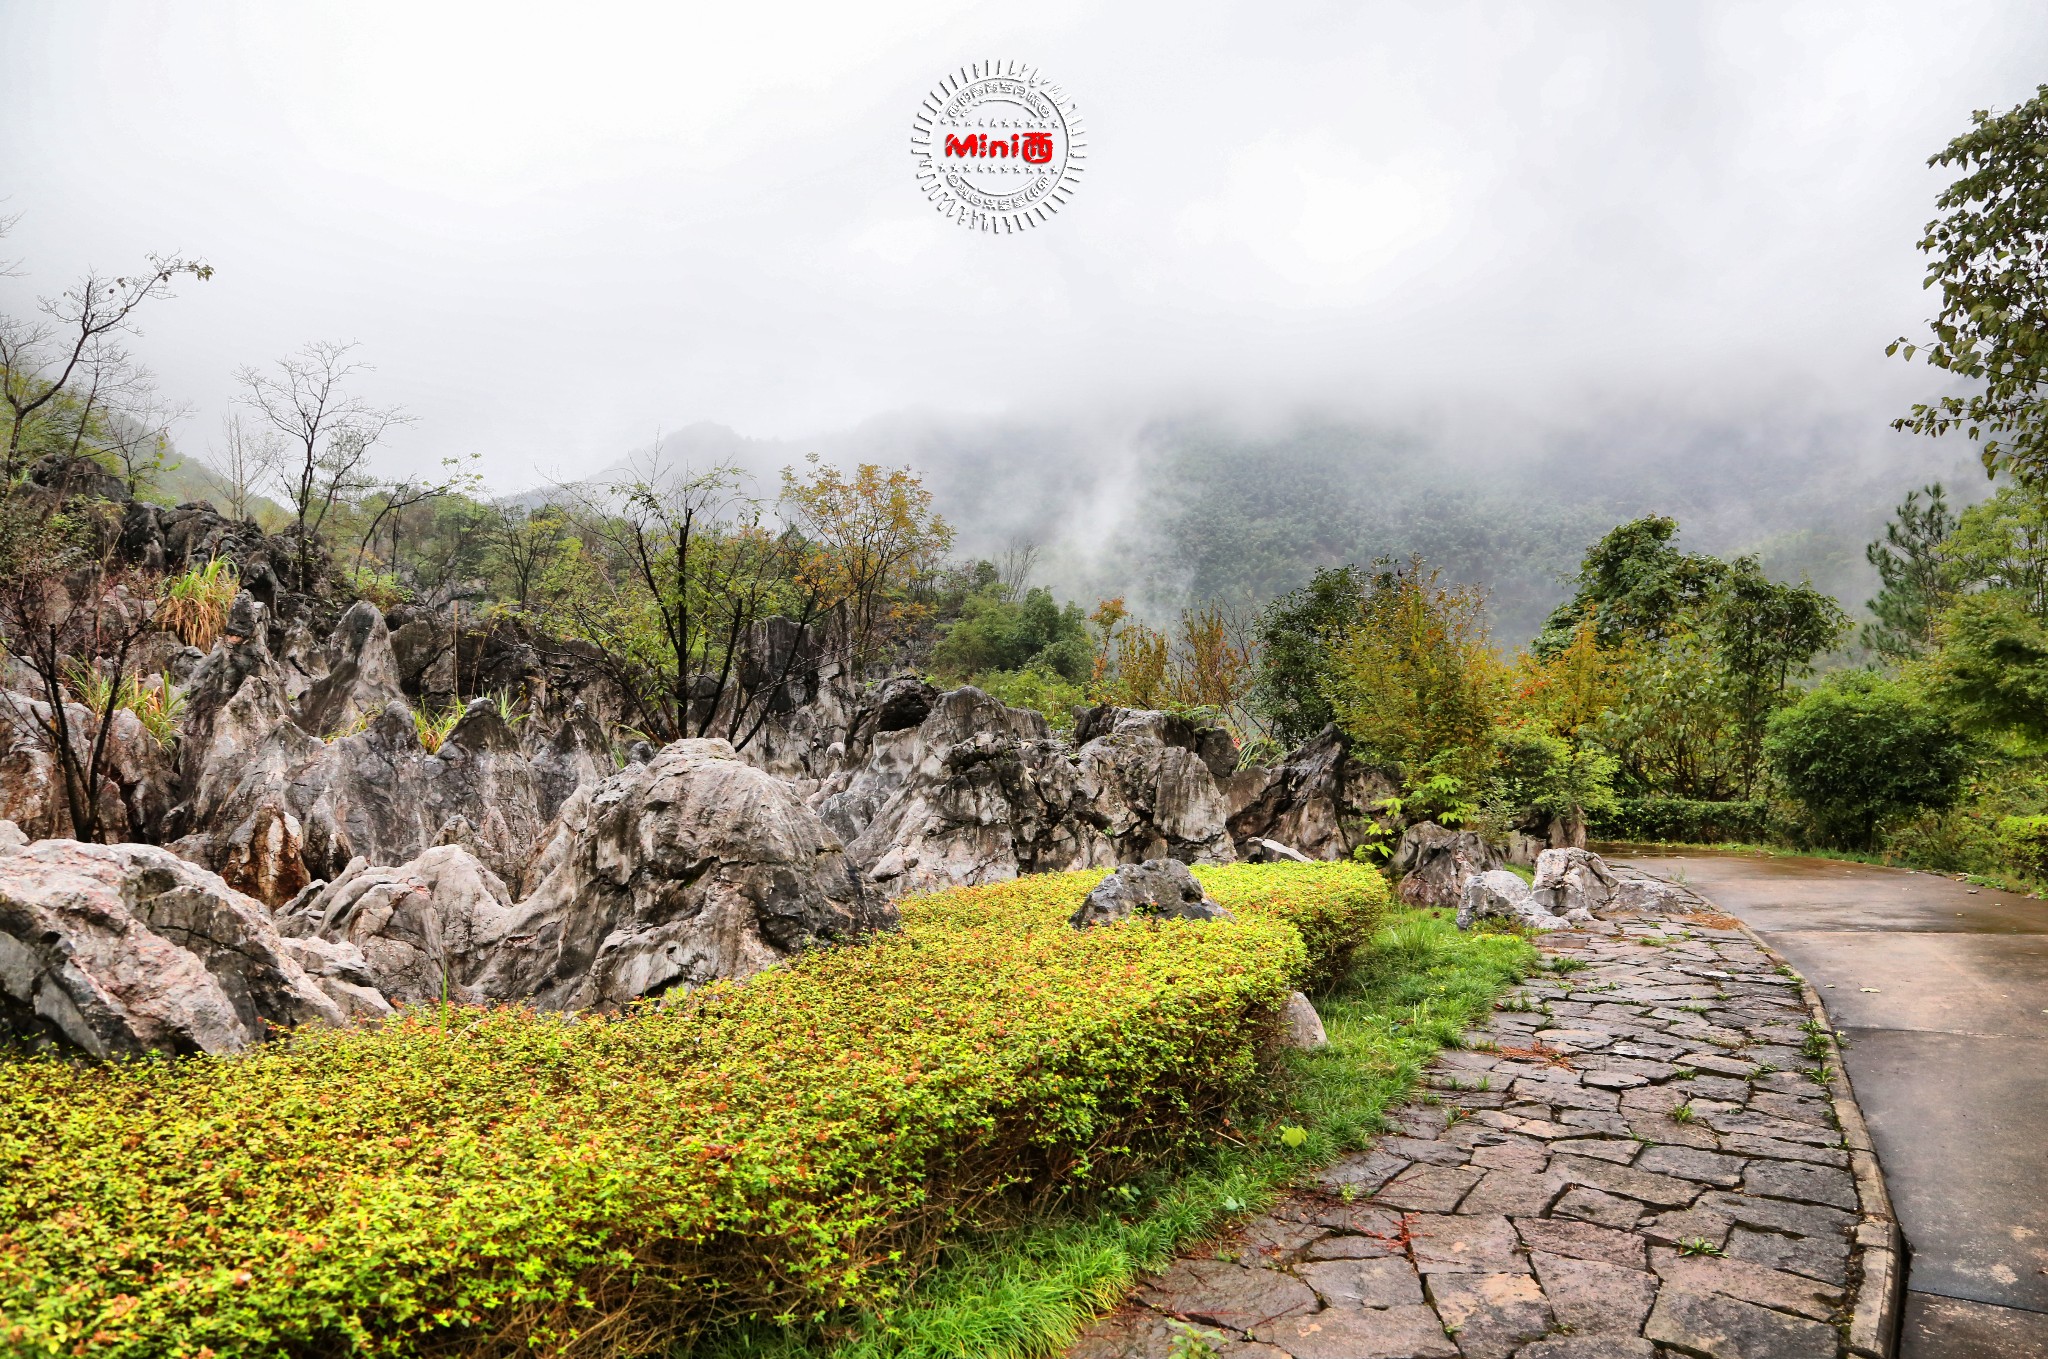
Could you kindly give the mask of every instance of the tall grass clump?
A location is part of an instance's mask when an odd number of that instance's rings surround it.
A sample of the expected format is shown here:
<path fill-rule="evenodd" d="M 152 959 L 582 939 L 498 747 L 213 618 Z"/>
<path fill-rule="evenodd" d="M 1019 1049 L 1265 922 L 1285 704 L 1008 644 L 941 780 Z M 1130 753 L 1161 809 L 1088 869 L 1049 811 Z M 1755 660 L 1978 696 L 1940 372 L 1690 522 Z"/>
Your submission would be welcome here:
<path fill-rule="evenodd" d="M 223 633 L 232 603 L 241 588 L 237 568 L 228 559 L 216 558 L 166 580 L 156 614 L 158 625 L 177 635 L 185 644 L 203 650 L 209 650 Z"/>

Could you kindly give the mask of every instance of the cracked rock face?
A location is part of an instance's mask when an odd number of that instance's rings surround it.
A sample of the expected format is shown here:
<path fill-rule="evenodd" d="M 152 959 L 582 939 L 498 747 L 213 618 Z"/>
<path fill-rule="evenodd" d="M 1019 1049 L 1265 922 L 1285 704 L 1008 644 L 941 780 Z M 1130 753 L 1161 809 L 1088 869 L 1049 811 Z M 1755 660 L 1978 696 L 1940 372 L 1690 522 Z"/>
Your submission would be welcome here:
<path fill-rule="evenodd" d="M 1467 883 L 1477 875 L 1502 868 L 1505 862 L 1502 852 L 1474 832 L 1455 832 L 1425 821 L 1408 828 L 1389 863 L 1390 870 L 1401 878 L 1397 893 L 1401 901 L 1416 906 L 1460 908 Z"/>
<path fill-rule="evenodd" d="M 1077 750 L 1055 739 L 1040 713 L 1008 707 L 977 689 L 966 687 L 938 695 L 915 725 L 873 730 L 860 765 L 826 780 L 811 797 L 820 814 L 847 841 L 849 857 L 876 888 L 892 898 L 1000 880 L 1031 872 L 1066 871 L 1163 858 L 1187 863 L 1232 862 L 1237 858 L 1226 822 L 1228 806 L 1211 764 L 1220 759 L 1212 735 L 1166 713 L 1108 708 L 1091 710 L 1076 728 Z M 895 703 L 880 705 L 876 728 L 914 716 L 922 696 L 906 690 Z"/>
<path fill-rule="evenodd" d="M 233 1051 L 262 1039 L 269 1024 L 346 1023 L 349 1011 L 321 988 L 293 956 L 260 904 L 228 887 L 219 877 L 158 847 L 46 840 L 13 849 L 0 864 L 0 1027 L 34 1044 L 62 1042 L 96 1056 Z"/>
<path fill-rule="evenodd" d="M 686 739 L 570 798 L 535 869 L 540 883 L 532 895 L 511 909 L 471 984 L 479 997 L 529 999 L 555 1009 L 612 1006 L 679 986 L 750 975 L 814 944 L 850 938 L 897 923 L 894 908 L 878 901 L 849 868 L 841 842 L 787 783 L 739 760 L 725 741 Z"/>

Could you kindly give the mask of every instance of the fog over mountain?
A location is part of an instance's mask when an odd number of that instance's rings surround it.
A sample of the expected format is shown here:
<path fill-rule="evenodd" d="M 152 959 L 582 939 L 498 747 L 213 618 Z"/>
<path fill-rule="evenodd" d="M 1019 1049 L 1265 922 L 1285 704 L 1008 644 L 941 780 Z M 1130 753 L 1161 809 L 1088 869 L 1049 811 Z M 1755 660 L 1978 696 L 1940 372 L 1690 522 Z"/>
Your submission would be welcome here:
<path fill-rule="evenodd" d="M 1744 424 L 1675 424 L 1651 413 L 1615 414 L 1584 431 L 1539 431 L 1465 419 L 1435 429 L 1376 425 L 1325 413 L 1259 425 L 1221 415 L 1035 422 L 908 413 L 878 418 L 846 431 L 799 440 L 748 439 L 720 425 L 699 424 L 662 437 L 659 461 L 668 468 L 731 465 L 746 471 L 758 492 L 772 496 L 780 470 L 813 451 L 831 460 L 906 462 L 923 470 L 941 508 L 959 527 L 959 550 L 993 558 L 1026 543 L 1041 549 L 1034 580 L 1086 601 L 1116 593 L 1155 617 L 1198 602 L 1255 604 L 1304 582 L 1315 567 L 1419 553 L 1455 580 L 1486 586 L 1496 633 L 1509 644 L 1527 639 L 1559 598 L 1586 545 L 1619 520 L 1651 512 L 1679 518 L 1686 547 L 1718 553 L 1757 552 L 1774 576 L 1810 579 L 1856 608 L 1876 585 L 1862 552 L 1906 487 L 1942 477 L 1960 502 L 1983 495 L 1983 473 L 1969 460 L 1933 460 L 1922 443 L 1848 422 L 1783 417 Z M 651 445 L 592 478 L 622 478 L 650 465 Z"/>
<path fill-rule="evenodd" d="M 319 337 L 360 340 L 365 394 L 416 416 L 379 454 L 392 474 L 472 452 L 503 490 L 591 475 L 667 430 L 678 448 L 725 449 L 768 472 L 810 451 L 917 466 L 976 550 L 1027 537 L 1048 545 L 1043 576 L 1067 590 L 1153 602 L 1281 589 L 1318 564 L 1419 549 L 1494 587 L 1502 633 L 1523 634 L 1587 539 L 1621 513 L 1673 512 L 1699 547 L 1762 550 L 1775 566 L 1862 599 L 1860 545 L 1907 485 L 1953 473 L 1964 455 L 1890 434 L 1885 422 L 1934 388 L 1931 373 L 1882 356 L 1929 313 L 1915 245 L 1944 178 L 1924 162 L 1981 108 L 2013 104 L 2043 76 L 2048 10 L 2024 0 L 1955 4 L 1116 5 L 1060 0 L 1038 6 L 584 7 L 575 19 L 519 6 L 10 4 L 8 34 L 22 68 L 0 97 L 0 210 L 17 214 L 0 303 L 17 310 L 93 265 L 112 270 L 169 248 L 206 256 L 218 273 L 152 313 L 133 348 L 195 412 L 177 437 L 202 449 L 233 394 L 232 372 Z M 1037 63 L 1076 99 L 1090 130 L 1090 164 L 1076 198 L 1046 227 L 1004 239 L 961 231 L 925 204 L 911 172 L 910 116 L 937 79 L 991 56 Z"/>

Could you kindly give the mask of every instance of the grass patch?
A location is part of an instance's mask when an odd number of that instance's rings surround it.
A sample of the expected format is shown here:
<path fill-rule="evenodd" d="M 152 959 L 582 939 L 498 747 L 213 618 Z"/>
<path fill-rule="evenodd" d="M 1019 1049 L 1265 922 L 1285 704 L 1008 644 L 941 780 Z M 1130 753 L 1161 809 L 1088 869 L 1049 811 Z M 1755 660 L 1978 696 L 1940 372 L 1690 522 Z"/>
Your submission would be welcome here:
<path fill-rule="evenodd" d="M 1447 912 L 1402 910 L 1358 953 L 1352 973 L 1318 1005 L 1332 1043 L 1322 1052 L 1283 1054 L 1275 1099 L 1209 1143 L 1098 1194 L 1001 1230 L 964 1236 L 902 1301 L 820 1327 L 751 1326 L 707 1336 L 694 1347 L 691 1359 L 795 1359 L 822 1354 L 834 1359 L 1021 1359 L 1053 1353 L 1094 1315 L 1121 1300 L 1136 1277 L 1225 1225 L 1234 1215 L 1262 1208 L 1303 1173 L 1370 1142 L 1386 1110 L 1408 1096 L 1429 1060 L 1487 1014 L 1500 991 L 1529 973 L 1537 956 L 1526 940 L 1507 933 L 1459 933 Z M 1289 1147 L 1281 1132 L 1288 1126 L 1306 1130 L 1299 1147 Z"/>

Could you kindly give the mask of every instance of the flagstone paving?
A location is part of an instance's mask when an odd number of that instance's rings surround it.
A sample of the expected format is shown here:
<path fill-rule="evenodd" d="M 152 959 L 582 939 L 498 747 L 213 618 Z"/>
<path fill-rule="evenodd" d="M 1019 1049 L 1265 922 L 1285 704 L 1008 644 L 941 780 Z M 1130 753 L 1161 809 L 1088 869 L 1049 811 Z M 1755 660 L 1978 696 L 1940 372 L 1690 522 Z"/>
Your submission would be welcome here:
<path fill-rule="evenodd" d="M 1580 969 L 1535 976 L 1502 998 L 1488 1024 L 1432 1064 L 1425 1093 L 1393 1116 L 1389 1132 L 1223 1240 L 1176 1261 L 1071 1346 L 1068 1359 L 1659 1359 L 1830 1359 L 1891 1355 L 1899 1264 L 1898 1236 L 1867 1136 L 1811 990 L 1728 916 L 1615 918 L 1541 943 L 1547 953 Z"/>

